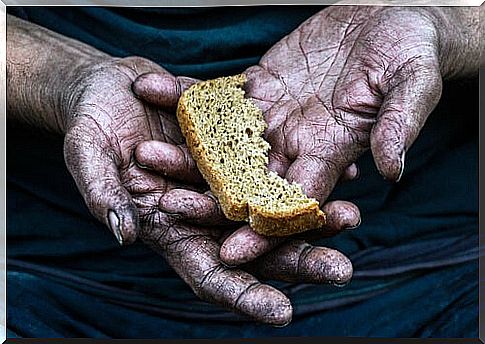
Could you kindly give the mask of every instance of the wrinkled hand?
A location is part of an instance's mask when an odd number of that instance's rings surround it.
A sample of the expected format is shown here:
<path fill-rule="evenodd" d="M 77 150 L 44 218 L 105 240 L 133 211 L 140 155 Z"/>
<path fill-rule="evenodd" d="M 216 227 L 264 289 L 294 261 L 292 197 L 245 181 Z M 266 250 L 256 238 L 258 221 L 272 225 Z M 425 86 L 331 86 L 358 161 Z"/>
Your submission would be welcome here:
<path fill-rule="evenodd" d="M 323 205 L 340 177 L 367 149 L 371 148 L 378 171 L 388 180 L 397 181 L 401 178 L 404 168 L 405 153 L 411 146 L 440 97 L 442 86 L 442 73 L 451 73 L 442 56 L 441 43 L 444 47 L 442 24 L 437 8 L 413 8 L 346 6 L 332 6 L 315 15 L 268 51 L 257 65 L 244 71 L 249 81 L 246 85 L 247 96 L 253 99 L 264 112 L 268 127 L 265 135 L 271 146 L 269 168 L 290 181 L 300 183 L 307 195 L 315 198 Z M 231 264 L 244 263 L 262 254 L 281 242 L 281 239 L 268 239 L 254 233 L 247 227 L 231 235 L 222 246 L 221 258 Z"/>
<path fill-rule="evenodd" d="M 266 323 L 281 326 L 290 322 L 292 315 L 291 303 L 285 295 L 273 287 L 259 282 L 250 272 L 265 278 L 279 278 L 283 280 L 341 284 L 346 283 L 352 275 L 352 266 L 347 258 L 335 250 L 313 247 L 303 242 L 293 242 L 244 268 L 249 272 L 238 269 L 230 269 L 219 260 L 220 241 L 228 234 L 227 226 L 233 224 L 224 219 L 211 195 L 204 192 L 207 188 L 187 152 L 173 112 L 180 91 L 195 81 L 187 78 L 176 78 L 151 62 L 140 58 L 112 59 L 95 67 L 80 78 L 76 101 L 71 107 L 72 115 L 66 122 L 65 151 L 66 163 L 93 214 L 110 227 L 121 243 L 130 243 L 138 237 L 162 255 L 199 297 Z M 155 108 L 138 100 L 132 92 L 132 83 L 141 73 L 155 72 L 164 79 L 157 86 L 162 88 L 165 99 L 164 108 Z M 168 203 L 179 211 L 186 211 L 196 223 L 188 223 L 182 216 L 160 211 L 160 204 Z M 165 162 L 158 174 L 148 169 L 153 159 Z M 136 157 L 147 165 L 136 164 Z M 199 208 L 186 207 L 195 203 Z"/>
<path fill-rule="evenodd" d="M 442 87 L 437 23 L 432 11 L 437 9 L 351 6 L 332 6 L 315 15 L 269 50 L 257 65 L 246 70 L 248 81 L 246 87 L 247 95 L 253 99 L 264 112 L 268 125 L 266 136 L 271 145 L 270 168 L 290 181 L 300 183 L 307 195 L 315 198 L 323 204 L 335 186 L 341 174 L 367 150 L 371 149 L 378 170 L 389 181 L 398 181 L 403 173 L 405 154 L 417 137 L 427 118 L 439 100 Z M 248 249 L 248 237 L 255 237 L 246 230 L 235 234 L 223 244 L 223 258 L 231 261 L 236 251 L 241 262 L 256 255 Z M 271 247 L 269 240 L 258 238 L 261 253 Z"/>
<path fill-rule="evenodd" d="M 262 59 L 259 65 L 250 68 L 245 72 L 249 80 L 247 87 L 248 96 L 252 97 L 264 111 L 269 127 L 266 134 L 272 148 L 270 155 L 270 166 L 281 175 L 302 185 L 307 194 L 323 203 L 334 187 L 340 174 L 366 150 L 370 147 L 379 172 L 389 180 L 396 181 L 401 177 L 404 166 L 404 155 L 416 138 L 427 117 L 438 101 L 441 93 L 441 77 L 438 50 L 438 33 L 430 14 L 423 8 L 397 8 L 354 6 L 333 6 L 315 15 L 273 47 Z"/>
<path fill-rule="evenodd" d="M 132 197 L 154 187 L 158 190 L 176 186 L 169 185 L 165 182 L 151 185 L 138 182 L 138 178 L 142 178 L 140 170 L 136 165 L 133 154 L 137 145 L 143 141 L 156 139 L 168 143 L 180 143 L 181 138 L 177 123 L 173 118 L 161 110 L 150 107 L 140 102 L 134 95 L 131 89 L 132 81 L 141 73 L 152 71 L 166 73 L 163 69 L 148 60 L 136 57 L 122 59 L 106 58 L 82 73 L 72 91 L 73 95 L 68 116 L 64 121 L 65 130 L 64 152 L 66 164 L 87 204 L 89 210 L 112 230 L 120 244 L 131 243 L 136 239 L 140 224 L 136 205 Z M 174 151 L 166 153 L 174 160 L 180 158 L 181 152 Z M 191 82 L 187 78 L 178 82 Z M 196 180 L 197 175 L 189 176 Z"/>
<path fill-rule="evenodd" d="M 230 266 L 235 266 L 249 262 L 266 253 L 284 242 L 285 238 L 271 238 L 260 235 L 253 231 L 250 226 L 246 225 L 227 236 L 220 252 L 220 257 L 224 263 Z M 193 198 L 184 200 L 184 206 L 180 206 L 179 197 L 174 196 L 161 199 L 159 206 L 162 211 L 175 214 L 180 218 L 190 222 L 210 221 L 214 223 L 227 222 L 215 198 L 208 198 L 202 202 Z M 325 226 L 310 233 L 306 233 L 303 238 L 311 239 L 334 235 L 343 230 L 357 228 L 360 223 L 360 211 L 353 203 L 342 201 L 335 201 L 324 204 L 323 210 L 326 214 L 327 222 Z M 146 73 L 135 80 L 133 89 L 137 96 L 149 103 L 163 108 L 167 108 L 167 97 L 172 102 L 173 95 L 167 96 L 165 86 L 165 75 L 158 73 Z M 166 167 L 170 162 L 166 157 L 165 149 L 176 149 L 176 147 L 170 147 L 166 145 L 159 145 L 150 151 L 136 156 L 138 163 L 153 171 L 164 175 Z M 351 164 L 341 173 L 340 180 L 352 180 L 358 176 L 358 171 L 355 164 Z M 177 147 L 185 152 L 189 151 L 184 144 Z M 191 165 L 196 165 L 188 154 L 186 158 Z M 180 97 L 182 89 L 178 89 L 176 98 Z M 302 239 L 301 235 L 297 235 L 298 240 Z"/>

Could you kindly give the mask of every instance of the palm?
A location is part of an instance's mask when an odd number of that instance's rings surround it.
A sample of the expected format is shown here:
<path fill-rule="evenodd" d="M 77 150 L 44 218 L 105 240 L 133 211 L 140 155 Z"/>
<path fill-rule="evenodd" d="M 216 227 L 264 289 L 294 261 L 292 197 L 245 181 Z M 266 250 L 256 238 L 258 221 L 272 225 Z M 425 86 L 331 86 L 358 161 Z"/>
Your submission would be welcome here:
<path fill-rule="evenodd" d="M 249 68 L 246 72 L 249 81 L 247 87 L 248 95 L 254 99 L 263 110 L 268 124 L 266 135 L 273 149 L 270 154 L 271 168 L 291 180 L 298 180 L 307 192 L 322 202 L 326 199 L 344 169 L 358 158 L 371 144 L 371 137 L 378 117 L 386 114 L 381 109 L 385 97 L 391 92 L 394 85 L 425 71 L 427 76 L 436 76 L 428 80 L 427 89 L 433 88 L 435 92 L 430 92 L 429 97 L 434 100 L 440 88 L 433 42 L 433 28 L 428 20 L 420 17 L 410 22 L 403 20 L 404 16 L 395 10 L 390 12 L 381 8 L 355 7 L 332 7 L 315 15 L 268 51 L 257 66 Z M 405 127 L 405 113 L 400 121 L 388 124 L 385 129 L 398 136 Z M 398 151 L 403 152 L 407 147 L 395 147 Z M 395 175 L 390 175 L 391 179 L 397 179 Z M 391 104 L 398 107 L 403 104 Z"/>

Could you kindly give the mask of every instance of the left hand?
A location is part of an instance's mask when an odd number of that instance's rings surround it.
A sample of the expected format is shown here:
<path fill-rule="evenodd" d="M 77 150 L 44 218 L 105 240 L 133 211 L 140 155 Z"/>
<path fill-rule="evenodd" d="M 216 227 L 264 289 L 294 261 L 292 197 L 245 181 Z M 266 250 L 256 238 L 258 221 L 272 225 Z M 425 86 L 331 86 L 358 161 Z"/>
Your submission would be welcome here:
<path fill-rule="evenodd" d="M 257 66 L 250 67 L 245 72 L 248 79 L 246 86 L 247 95 L 263 110 L 268 126 L 265 135 L 272 148 L 269 154 L 269 168 L 290 181 L 299 183 L 309 197 L 314 197 L 323 205 L 341 176 L 366 150 L 371 149 L 378 170 L 388 181 L 399 181 L 404 171 L 405 155 L 417 137 L 427 118 L 440 99 L 443 78 L 477 74 L 479 62 L 478 8 L 464 8 L 455 11 L 438 7 L 419 8 L 415 7 L 331 6 L 313 16 L 268 51 Z M 221 258 L 230 263 L 244 262 L 270 249 L 274 240 L 251 233 L 247 227 L 234 234 L 222 245 Z M 262 248 L 255 254 L 253 246 Z"/>

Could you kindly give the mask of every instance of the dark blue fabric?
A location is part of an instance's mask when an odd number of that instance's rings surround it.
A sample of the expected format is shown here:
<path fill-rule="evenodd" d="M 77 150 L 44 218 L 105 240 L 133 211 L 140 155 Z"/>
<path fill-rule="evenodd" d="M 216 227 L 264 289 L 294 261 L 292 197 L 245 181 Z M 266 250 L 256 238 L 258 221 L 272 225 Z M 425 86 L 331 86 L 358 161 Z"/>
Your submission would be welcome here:
<path fill-rule="evenodd" d="M 180 337 L 189 338 L 226 337 L 303 336 L 478 337 L 478 107 L 478 81 L 445 83 L 442 100 L 407 156 L 405 173 L 399 184 L 389 184 L 377 173 L 369 153 L 360 159 L 361 176 L 359 180 L 338 186 L 332 197 L 356 202 L 362 210 L 363 221 L 360 228 L 320 242 L 347 253 L 353 260 L 355 272 L 352 282 L 344 288 L 275 282 L 295 302 L 294 322 L 286 328 L 276 329 L 253 323 L 220 308 L 199 301 L 163 260 L 141 244 L 120 249 L 110 233 L 90 216 L 64 165 L 62 154 L 62 138 L 9 125 L 7 133 L 7 324 L 9 337 L 105 337 L 128 338 Z M 174 73 L 206 78 L 239 72 L 257 61 L 273 44 L 320 8 L 319 7 L 275 7 L 198 9 L 36 8 L 9 8 L 9 12 L 85 42 L 116 56 L 140 55 L 152 59 Z"/>
<path fill-rule="evenodd" d="M 301 7 L 257 6 L 258 7 L 202 8 L 91 8 L 87 7 L 79 8 L 10 8 L 12 13 L 73 38 L 83 41 L 112 55 L 121 57 L 134 55 L 143 56 L 162 65 L 171 72 L 177 75 L 184 74 L 203 79 L 240 72 L 247 66 L 255 64 L 271 45 L 293 30 L 302 22 L 321 8 L 312 6 Z"/>

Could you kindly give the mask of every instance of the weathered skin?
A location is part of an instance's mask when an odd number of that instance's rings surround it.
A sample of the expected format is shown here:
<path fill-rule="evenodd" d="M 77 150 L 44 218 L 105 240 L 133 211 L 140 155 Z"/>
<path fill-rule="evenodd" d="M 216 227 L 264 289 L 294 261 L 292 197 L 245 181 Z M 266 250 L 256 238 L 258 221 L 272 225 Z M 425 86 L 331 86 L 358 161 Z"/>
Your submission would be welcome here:
<path fill-rule="evenodd" d="M 270 166 L 288 179 L 302 184 L 307 194 L 323 201 L 327 198 L 341 173 L 367 149 L 371 148 L 378 169 L 385 178 L 396 182 L 401 177 L 404 167 L 404 153 L 415 140 L 427 117 L 437 103 L 441 94 L 441 77 L 456 74 L 460 59 L 450 66 L 444 57 L 449 58 L 449 40 L 457 40 L 463 37 L 449 37 L 449 29 L 444 21 L 444 15 L 439 8 L 396 8 L 343 6 L 328 8 L 308 20 L 277 44 L 263 57 L 258 66 L 249 68 L 246 72 L 248 78 L 247 91 L 263 110 L 269 126 L 266 135 L 272 146 Z M 477 72 L 479 58 L 477 54 L 468 67 L 459 73 Z M 479 45 L 469 47 L 477 53 Z"/>
<path fill-rule="evenodd" d="M 287 297 L 273 287 L 260 283 L 252 274 L 262 278 L 279 276 L 285 280 L 341 284 L 349 280 L 352 274 L 352 266 L 349 260 L 338 251 L 322 248 L 311 248 L 303 242 L 289 242 L 286 248 L 260 260 L 261 266 L 248 267 L 253 274 L 224 265 L 219 258 L 220 243 L 230 232 L 227 226 L 234 225 L 223 218 L 212 195 L 204 193 L 207 189 L 182 143 L 182 137 L 172 112 L 181 91 L 194 81 L 187 78 L 176 78 L 152 62 L 138 57 L 118 59 L 106 55 L 90 47 L 37 26 L 9 16 L 7 38 L 7 103 L 8 119 L 65 135 L 64 151 L 66 164 L 91 212 L 111 229 L 120 243 L 125 244 L 140 238 L 163 256 L 174 269 L 200 297 L 269 324 L 281 326 L 291 322 L 292 307 Z M 137 99 L 132 91 L 132 82 L 144 73 L 155 73 L 162 81 L 156 84 L 165 96 L 163 108 L 156 108 Z M 167 162 L 154 173 L 148 169 L 158 159 Z M 329 225 L 339 229 L 342 224 L 338 215 Z M 339 213 L 339 203 L 333 203 L 334 211 Z M 136 163 L 135 157 L 143 162 L 142 167 Z M 165 207 L 169 212 L 160 211 Z"/>
<path fill-rule="evenodd" d="M 341 173 L 370 147 L 378 170 L 389 181 L 399 181 L 403 173 L 406 152 L 415 140 L 429 115 L 439 101 L 443 78 L 464 77 L 476 74 L 481 63 L 478 18 L 479 8 L 415 8 L 348 6 L 332 6 L 315 15 L 268 51 L 257 66 L 252 67 L 245 71 L 248 78 L 247 93 L 263 110 L 269 126 L 266 136 L 272 147 L 270 155 L 270 167 L 289 180 L 300 183 L 308 195 L 316 198 L 323 204 L 335 186 Z M 247 234 L 250 229 L 244 228 L 230 236 L 222 245 L 221 259 L 234 265 L 245 263 L 273 248 L 276 240 Z M 256 251 L 249 243 L 261 249 Z"/>
<path fill-rule="evenodd" d="M 345 170 L 344 176 L 356 174 L 354 161 L 370 148 L 379 172 L 389 181 L 399 181 L 403 172 L 406 152 L 415 140 L 441 95 L 442 79 L 469 76 L 477 73 L 481 62 L 480 51 L 484 49 L 480 42 L 479 27 L 479 8 L 343 6 L 331 6 L 313 16 L 270 49 L 257 65 L 245 70 L 248 80 L 246 87 L 248 96 L 253 99 L 264 112 L 269 126 L 265 136 L 272 146 L 270 154 L 270 168 L 290 180 L 301 184 L 308 196 L 317 198 L 322 205 Z M 277 246 L 283 240 L 257 235 L 247 225 L 227 238 L 221 249 L 221 259 L 231 265 L 246 263 Z M 156 104 L 158 95 L 149 88 L 158 82 L 155 75 L 147 75 L 136 81 L 144 84 L 143 98 Z M 359 210 L 349 206 L 347 226 L 354 227 L 360 222 Z M 341 216 L 331 212 L 330 216 Z"/>
<path fill-rule="evenodd" d="M 144 73 L 154 73 L 166 79 L 153 94 L 162 94 L 166 110 L 172 110 L 181 91 L 191 80 L 171 76 L 150 61 L 138 58 L 114 59 L 92 48 L 9 16 L 7 36 L 7 103 L 9 119 L 66 134 L 65 147 L 66 163 L 92 213 L 111 228 L 120 242 L 132 242 L 137 235 L 163 255 L 185 281 L 203 298 L 275 325 L 284 325 L 291 320 L 292 309 L 289 300 L 273 287 L 261 284 L 249 273 L 222 265 L 218 256 L 221 241 L 229 234 L 205 218 L 221 216 L 217 204 L 205 190 L 183 147 L 173 148 L 182 142 L 173 115 L 147 105 L 134 97 L 130 89 L 133 80 Z M 329 214 L 329 228 L 354 227 L 359 221 L 358 210 L 348 205 L 341 207 L 336 203 L 325 205 L 325 199 L 347 166 L 355 176 L 355 167 L 350 164 L 368 148 L 372 149 L 379 171 L 390 180 L 398 180 L 403 171 L 403 154 L 413 141 L 439 98 L 442 77 L 457 77 L 475 72 L 479 62 L 478 13 L 469 10 L 330 7 L 312 18 L 268 52 L 259 65 L 251 68 L 246 73 L 250 81 L 248 92 L 264 110 L 270 126 L 267 136 L 275 148 L 271 155 L 271 167 L 287 178 L 301 182 L 308 194 L 317 197 Z M 350 261 L 335 251 L 323 248 L 314 248 L 303 242 L 291 240 L 244 267 L 261 276 L 295 281 L 345 283 L 352 272 Z M 249 232 L 239 229 L 240 243 L 225 260 L 233 264 L 246 262 L 275 247 L 264 238 L 244 237 Z M 153 139 L 161 142 L 155 153 L 146 147 Z M 138 160 L 144 162 L 144 169 L 137 166 L 133 157 L 135 149 Z M 137 94 L 150 94 L 150 90 L 138 85 Z M 246 248 L 254 245 L 258 250 L 248 253 Z M 227 240 L 238 241 L 234 233 Z M 171 208 L 170 215 L 159 210 Z M 149 172 L 150 167 L 162 174 Z"/>
<path fill-rule="evenodd" d="M 332 6 L 318 13 L 277 44 L 263 57 L 258 66 L 251 67 L 245 72 L 248 78 L 247 92 L 263 110 L 269 126 L 266 135 L 271 144 L 270 167 L 289 180 L 301 183 L 307 195 L 317 198 L 322 204 L 333 189 L 343 170 L 370 148 L 379 172 L 389 181 L 399 181 L 403 173 L 406 152 L 415 140 L 441 95 L 442 78 L 464 77 L 476 74 L 481 63 L 478 18 L 479 8 L 414 8 L 350 6 Z M 249 241 L 238 237 L 249 236 L 247 227 L 232 235 L 222 244 L 221 259 L 235 265 L 245 263 L 266 252 L 274 246 L 274 240 L 261 237 Z M 256 243 L 260 250 L 249 249 L 248 241 Z"/>

